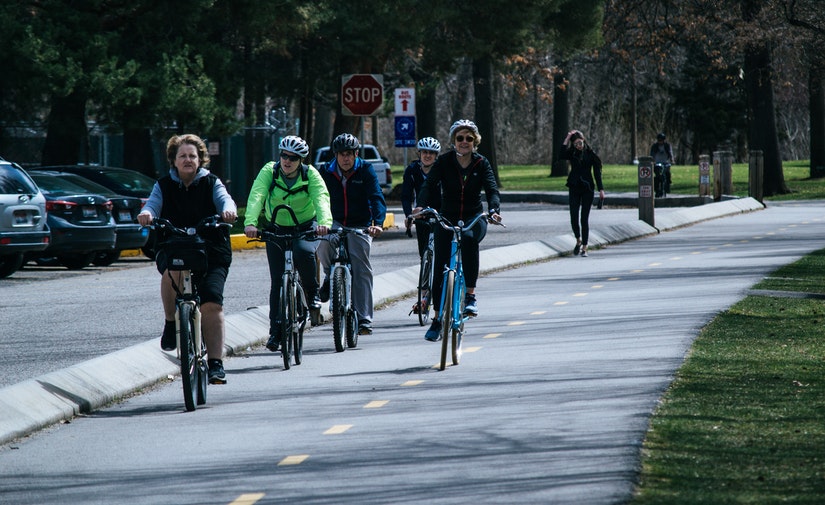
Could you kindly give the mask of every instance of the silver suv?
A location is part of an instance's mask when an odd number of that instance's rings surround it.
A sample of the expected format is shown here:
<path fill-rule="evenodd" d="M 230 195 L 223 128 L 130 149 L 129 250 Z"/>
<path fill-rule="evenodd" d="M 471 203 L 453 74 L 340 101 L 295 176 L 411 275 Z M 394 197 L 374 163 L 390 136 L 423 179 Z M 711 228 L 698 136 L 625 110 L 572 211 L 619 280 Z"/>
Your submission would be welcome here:
<path fill-rule="evenodd" d="M 370 144 L 363 144 L 359 153 L 360 157 L 371 164 L 378 178 L 379 183 L 382 189 L 388 192 L 392 187 L 392 180 L 391 167 L 386 157 L 382 157 L 376 147 Z M 325 167 L 325 165 L 333 159 L 333 154 L 329 146 L 316 149 L 313 166 L 320 171 Z"/>
<path fill-rule="evenodd" d="M 19 165 L 0 159 L 0 278 L 8 277 L 18 270 L 23 263 L 24 253 L 32 251 L 41 251 L 49 247 L 50 233 L 46 224 L 45 198 L 35 183 Z"/>

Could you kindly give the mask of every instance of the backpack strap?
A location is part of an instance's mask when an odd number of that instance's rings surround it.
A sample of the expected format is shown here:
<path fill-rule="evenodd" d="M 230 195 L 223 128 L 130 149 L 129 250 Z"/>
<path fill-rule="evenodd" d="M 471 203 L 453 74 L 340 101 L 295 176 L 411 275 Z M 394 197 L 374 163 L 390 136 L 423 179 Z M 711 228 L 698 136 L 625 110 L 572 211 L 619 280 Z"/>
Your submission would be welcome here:
<path fill-rule="evenodd" d="M 278 176 L 280 172 L 280 161 L 275 167 L 273 174 L 273 178 L 269 189 L 269 193 L 271 196 L 272 191 L 277 187 L 291 196 L 303 192 L 308 193 L 308 185 L 304 184 L 297 188 L 289 188 L 284 185 L 280 184 Z M 308 181 L 308 169 L 307 165 L 302 163 L 300 169 L 301 178 L 303 182 Z"/>

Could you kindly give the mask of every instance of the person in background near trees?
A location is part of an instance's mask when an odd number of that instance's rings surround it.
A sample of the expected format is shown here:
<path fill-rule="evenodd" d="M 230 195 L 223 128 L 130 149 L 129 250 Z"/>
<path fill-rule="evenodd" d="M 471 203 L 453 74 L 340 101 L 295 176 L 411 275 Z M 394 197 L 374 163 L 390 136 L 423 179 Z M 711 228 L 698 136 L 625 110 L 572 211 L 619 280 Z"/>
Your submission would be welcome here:
<path fill-rule="evenodd" d="M 569 189 L 569 207 L 572 230 L 576 239 L 576 244 L 572 253 L 586 258 L 589 233 L 589 216 L 594 198 L 594 188 L 598 188 L 600 200 L 604 198 L 604 190 L 602 180 L 602 164 L 600 159 L 586 142 L 583 133 L 577 130 L 572 130 L 566 136 L 560 158 L 570 161 L 571 167 L 566 184 Z"/>
<path fill-rule="evenodd" d="M 379 236 L 382 232 L 386 213 L 386 203 L 376 174 L 371 164 L 359 157 L 360 143 L 356 137 L 346 132 L 335 138 L 332 143 L 334 158 L 321 173 L 329 192 L 334 227 L 342 226 L 367 229 L 368 236 L 349 234 L 345 236 L 352 266 L 352 293 L 353 303 L 358 319 L 360 336 L 372 334 L 373 307 L 373 273 L 369 257 L 372 238 Z M 333 235 L 319 243 L 318 256 L 325 275 L 320 295 L 323 303 L 329 300 L 329 270 L 337 250 L 339 235 Z"/>
<path fill-rule="evenodd" d="M 422 186 L 434 163 L 442 146 L 436 138 L 426 137 L 419 140 L 417 144 L 419 159 L 412 161 L 404 171 L 401 195 L 402 208 L 406 217 L 405 223 L 407 236 L 412 237 L 411 226 L 415 225 L 419 256 L 422 257 L 424 252 L 427 247 L 431 230 L 430 224 L 424 220 L 413 220 L 410 216 L 414 207 Z M 419 308 L 417 303 L 413 307 L 413 312 L 418 313 Z M 437 209 L 440 207 L 434 204 L 433 208 Z"/>
<path fill-rule="evenodd" d="M 488 159 L 476 152 L 482 136 L 474 122 L 462 118 L 451 126 L 449 134 L 453 150 L 438 157 L 424 182 L 418 197 L 415 215 L 424 207 L 430 207 L 440 203 L 442 216 L 455 225 L 461 219 L 467 224 L 484 211 L 481 196 L 482 189 L 486 196 L 488 212 L 492 220 L 500 221 L 500 197 L 492 167 Z M 462 256 L 466 287 L 464 314 L 470 316 L 476 316 L 478 312 L 475 290 L 479 273 L 479 244 L 486 234 L 487 221 L 481 218 L 473 229 L 462 235 Z M 434 278 L 431 298 L 436 315 L 425 335 L 426 341 L 439 341 L 441 326 L 440 313 L 441 293 L 443 278 L 440 274 L 449 263 L 453 233 L 437 226 L 435 230 L 435 241 Z"/>
<path fill-rule="evenodd" d="M 210 159 L 204 140 L 195 135 L 187 134 L 171 137 L 167 144 L 167 158 L 171 166 L 168 174 L 156 182 L 148 199 L 138 217 L 138 222 L 144 226 L 150 225 L 155 217 L 167 219 L 175 226 L 181 228 L 195 227 L 202 219 L 219 214 L 224 222 L 233 223 L 237 218 L 237 207 L 221 180 L 207 169 Z M 195 276 L 201 303 L 201 325 L 208 356 L 208 378 L 210 384 L 226 384 L 226 379 L 222 361 L 224 349 L 225 325 L 223 306 L 223 293 L 232 254 L 228 228 L 215 228 L 202 232 L 207 242 L 208 270 L 204 274 Z M 181 284 L 181 272 L 168 272 L 166 256 L 161 247 L 156 256 L 157 268 L 162 275 L 161 296 L 166 321 L 161 339 L 161 347 L 168 352 L 176 348 L 175 305 L 176 293 L 171 283 Z"/>
<path fill-rule="evenodd" d="M 654 164 L 662 163 L 664 170 L 665 182 L 664 193 L 666 194 L 670 192 L 671 180 L 671 166 L 673 163 L 673 154 L 671 145 L 666 140 L 666 136 L 664 132 L 657 134 L 657 142 L 652 145 L 650 151 L 650 155 L 654 160 Z M 660 192 L 654 196 L 665 196 Z"/>
<path fill-rule="evenodd" d="M 244 233 L 248 238 L 257 238 L 259 234 L 258 223 L 262 210 L 267 221 L 278 226 L 281 234 L 296 229 L 304 231 L 314 228 L 319 236 L 326 235 L 332 222 L 329 193 L 322 177 L 316 169 L 302 162 L 310 152 L 307 143 L 299 136 L 286 136 L 279 143 L 279 161 L 271 161 L 264 165 L 253 183 L 247 203 Z M 266 242 L 266 250 L 270 274 L 270 330 L 266 348 L 274 352 L 278 350 L 281 338 L 280 323 L 277 319 L 282 279 L 284 271 L 284 248 L 288 240 L 282 239 L 277 243 Z M 310 310 L 317 311 L 321 308 L 316 257 L 317 241 L 302 239 L 293 241 L 292 247 L 294 262 L 300 276 Z M 286 205 L 293 210 L 298 221 L 297 227 L 288 212 L 282 211 L 277 214 L 273 223 L 272 210 L 279 205 Z"/>

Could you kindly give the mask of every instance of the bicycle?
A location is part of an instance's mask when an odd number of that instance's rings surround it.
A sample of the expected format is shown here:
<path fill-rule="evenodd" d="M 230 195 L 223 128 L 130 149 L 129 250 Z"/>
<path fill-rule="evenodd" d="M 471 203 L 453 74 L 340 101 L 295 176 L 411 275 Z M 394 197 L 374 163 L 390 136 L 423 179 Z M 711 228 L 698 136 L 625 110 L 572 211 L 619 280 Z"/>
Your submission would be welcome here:
<path fill-rule="evenodd" d="M 206 250 L 206 242 L 199 234 L 204 228 L 230 227 L 232 224 L 220 222 L 220 215 L 203 218 L 194 228 L 178 228 L 166 219 L 157 217 L 153 219 L 152 226 L 156 229 L 166 230 L 172 235 L 160 245 L 167 258 L 167 270 L 176 294 L 176 309 L 175 313 L 177 352 L 180 364 L 184 400 L 186 411 L 192 411 L 206 403 L 208 372 L 206 345 L 202 337 L 200 303 L 197 286 L 192 277 L 206 271 L 208 266 Z M 181 286 L 176 282 L 172 272 L 179 272 Z"/>
<path fill-rule="evenodd" d="M 300 365 L 302 361 L 303 336 L 310 314 L 305 292 L 299 274 L 293 260 L 293 244 L 295 240 L 306 239 L 317 239 L 315 228 L 303 230 L 291 226 L 287 227 L 272 224 L 272 231 L 264 230 L 260 231 L 258 241 L 268 242 L 283 250 L 284 254 L 284 267 L 277 310 L 281 340 L 280 345 L 285 370 L 289 370 L 293 359 L 295 365 Z M 298 221 L 294 211 L 289 206 L 282 204 L 275 207 L 272 212 L 272 220 L 273 224 L 280 210 L 286 210 L 297 227 Z M 248 242 L 257 241 L 253 239 Z"/>
<path fill-rule="evenodd" d="M 488 213 L 478 214 L 466 227 L 461 219 L 455 226 L 451 223 L 438 212 L 430 208 L 425 208 L 418 215 L 429 215 L 444 229 L 451 232 L 453 236 L 451 241 L 450 260 L 449 265 L 445 266 L 441 297 L 441 336 L 442 344 L 439 367 L 442 371 L 446 368 L 447 356 L 447 349 L 451 349 L 452 365 L 459 365 L 462 352 L 462 338 L 464 331 L 464 323 L 473 316 L 464 314 L 464 304 L 466 288 L 462 259 L 461 248 L 462 235 L 473 228 L 480 219 L 487 219 L 489 223 L 504 226 L 504 224 L 491 219 Z"/>
<path fill-rule="evenodd" d="M 420 326 L 425 326 L 429 321 L 431 304 L 430 302 L 434 271 L 433 267 L 434 257 L 434 236 L 433 227 L 435 223 L 435 219 L 429 219 L 430 230 L 428 239 L 428 243 L 421 257 L 417 290 L 417 300 L 410 314 L 417 313 Z"/>
<path fill-rule="evenodd" d="M 330 268 L 330 311 L 332 315 L 333 329 L 333 339 L 336 352 L 343 352 L 347 347 L 352 348 L 357 347 L 358 337 L 358 320 L 352 298 L 352 271 L 347 244 L 346 235 L 351 234 L 366 236 L 367 232 L 359 228 L 337 227 L 330 230 L 330 234 L 338 235 L 337 253 L 336 258 Z"/>

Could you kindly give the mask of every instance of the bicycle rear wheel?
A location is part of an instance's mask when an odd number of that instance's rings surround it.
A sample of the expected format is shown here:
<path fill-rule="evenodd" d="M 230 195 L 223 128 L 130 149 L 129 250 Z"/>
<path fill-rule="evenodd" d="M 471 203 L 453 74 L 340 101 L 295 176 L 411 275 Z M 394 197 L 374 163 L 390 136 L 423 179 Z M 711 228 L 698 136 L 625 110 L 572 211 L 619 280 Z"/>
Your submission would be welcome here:
<path fill-rule="evenodd" d="M 207 363 L 205 349 L 202 349 L 201 356 L 198 360 L 198 382 L 197 401 L 197 405 L 202 405 L 206 404 L 208 379 L 208 365 Z"/>
<path fill-rule="evenodd" d="M 427 248 L 422 256 L 419 278 L 417 306 L 418 304 L 418 319 L 421 326 L 425 326 L 429 320 L 430 291 L 432 284 L 433 260 L 433 251 Z"/>
<path fill-rule="evenodd" d="M 191 304 L 186 303 L 182 303 L 178 305 L 178 310 L 180 337 L 180 346 L 179 350 L 180 358 L 181 376 L 183 388 L 184 403 L 187 411 L 194 411 L 196 408 L 196 398 L 198 386 L 198 376 L 199 372 L 198 361 L 198 356 L 195 348 L 194 335 L 194 315 Z"/>
<path fill-rule="evenodd" d="M 336 353 L 345 351 L 345 338 L 348 308 L 346 305 L 345 278 L 343 269 L 337 267 L 334 271 L 332 281 L 332 304 L 333 336 Z"/>
<path fill-rule="evenodd" d="M 294 299 L 292 296 L 292 288 L 291 283 L 287 275 L 284 275 L 280 292 L 279 308 L 281 347 L 281 352 L 283 361 L 284 369 L 289 370 L 291 365 L 292 349 L 292 337 L 293 317 Z"/>
<path fill-rule="evenodd" d="M 444 291 L 442 298 L 444 301 L 444 305 L 441 309 L 441 332 L 442 344 L 440 366 L 440 370 L 446 369 L 447 354 L 450 338 L 452 326 L 453 312 L 453 299 L 455 284 L 455 271 L 448 271 L 446 277 L 443 289 Z"/>
<path fill-rule="evenodd" d="M 358 326 L 359 326 L 357 314 L 354 308 L 350 307 L 347 312 L 346 339 L 347 347 L 352 348 L 356 347 L 358 342 Z"/>
<path fill-rule="evenodd" d="M 300 365 L 302 361 L 303 336 L 308 320 L 308 308 L 304 291 L 302 285 L 297 280 L 295 284 L 296 302 L 295 306 L 296 310 L 296 316 L 295 331 L 293 331 L 293 355 L 295 365 Z"/>

